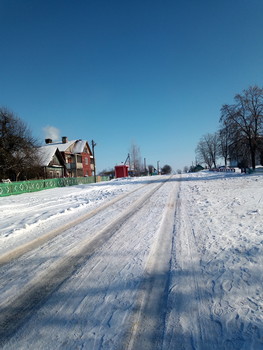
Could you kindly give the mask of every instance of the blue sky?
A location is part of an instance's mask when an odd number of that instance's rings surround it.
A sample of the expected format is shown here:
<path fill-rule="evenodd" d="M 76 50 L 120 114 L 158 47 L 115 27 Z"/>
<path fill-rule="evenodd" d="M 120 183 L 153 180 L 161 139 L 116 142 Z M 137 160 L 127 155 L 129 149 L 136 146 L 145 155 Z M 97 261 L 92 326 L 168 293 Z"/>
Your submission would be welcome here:
<path fill-rule="evenodd" d="M 147 164 L 169 164 L 176 170 L 192 164 L 195 160 L 195 148 L 202 135 L 218 130 L 221 105 L 232 102 L 235 94 L 255 84 L 262 87 L 263 71 L 263 0 L 58 0 L 0 0 L 0 105 L 9 108 L 28 124 L 34 136 L 42 142 L 46 136 L 47 127 L 57 128 L 58 137 L 66 136 L 70 139 L 96 140 L 97 170 L 113 167 L 125 160 L 133 142 L 140 147 L 142 158 L 146 158 Z"/>

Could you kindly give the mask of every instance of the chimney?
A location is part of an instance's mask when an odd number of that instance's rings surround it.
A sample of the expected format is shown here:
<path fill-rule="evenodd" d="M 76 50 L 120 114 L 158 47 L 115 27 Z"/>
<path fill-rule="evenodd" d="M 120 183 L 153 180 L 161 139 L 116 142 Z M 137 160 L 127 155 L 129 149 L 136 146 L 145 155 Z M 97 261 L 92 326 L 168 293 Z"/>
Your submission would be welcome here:
<path fill-rule="evenodd" d="M 62 143 L 67 143 L 68 142 L 68 138 L 65 136 L 63 136 L 62 139 Z"/>
<path fill-rule="evenodd" d="M 46 145 L 47 144 L 51 144 L 52 143 L 52 139 L 48 138 L 46 139 L 45 140 Z"/>

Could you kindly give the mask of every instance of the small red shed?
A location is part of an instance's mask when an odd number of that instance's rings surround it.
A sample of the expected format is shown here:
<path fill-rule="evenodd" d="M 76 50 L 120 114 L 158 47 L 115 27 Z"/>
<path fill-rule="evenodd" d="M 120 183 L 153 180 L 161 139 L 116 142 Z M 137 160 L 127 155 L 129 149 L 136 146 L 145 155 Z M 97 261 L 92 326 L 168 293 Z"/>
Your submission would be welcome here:
<path fill-rule="evenodd" d="M 126 165 L 117 165 L 119 166 L 115 166 L 115 177 L 117 178 L 128 177 L 128 166 Z"/>

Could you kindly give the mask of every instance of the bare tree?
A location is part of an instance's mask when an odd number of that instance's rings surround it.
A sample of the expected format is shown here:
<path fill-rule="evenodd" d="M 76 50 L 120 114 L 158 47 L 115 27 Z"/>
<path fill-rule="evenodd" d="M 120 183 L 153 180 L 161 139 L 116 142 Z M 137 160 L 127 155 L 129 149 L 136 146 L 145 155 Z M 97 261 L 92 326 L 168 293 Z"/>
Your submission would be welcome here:
<path fill-rule="evenodd" d="M 130 154 L 131 170 L 133 171 L 134 175 L 138 176 L 140 175 L 143 168 L 142 163 L 140 149 L 136 144 L 132 143 L 130 150 Z"/>
<path fill-rule="evenodd" d="M 20 176 L 24 176 L 35 168 L 39 166 L 38 152 L 36 148 L 37 144 L 36 140 L 32 137 L 31 132 L 24 122 L 19 118 L 17 117 L 11 112 L 5 108 L 0 108 L 0 177 L 3 178 L 7 177 L 17 181 Z"/>
<path fill-rule="evenodd" d="M 230 130 L 226 127 L 228 126 L 222 126 L 220 130 L 218 132 L 218 150 L 219 154 L 224 160 L 225 167 L 227 166 L 227 162 L 230 157 L 230 148 L 232 143 L 229 131 Z"/>
<path fill-rule="evenodd" d="M 196 149 L 196 153 L 198 158 L 201 163 L 206 163 L 209 168 L 216 167 L 216 163 L 219 156 L 218 151 L 218 138 L 217 133 L 212 134 L 208 133 L 209 134 L 204 135 L 199 142 Z"/>
<path fill-rule="evenodd" d="M 229 131 L 229 137 L 232 143 L 232 153 L 243 153 L 246 148 L 248 150 L 250 157 L 250 162 L 254 170 L 256 163 L 256 157 L 257 151 L 262 150 L 263 124 L 263 89 L 256 86 L 253 87 L 250 87 L 241 94 L 237 94 L 235 97 L 235 104 L 231 105 L 224 105 L 221 109 L 221 116 L 220 120 Z"/>

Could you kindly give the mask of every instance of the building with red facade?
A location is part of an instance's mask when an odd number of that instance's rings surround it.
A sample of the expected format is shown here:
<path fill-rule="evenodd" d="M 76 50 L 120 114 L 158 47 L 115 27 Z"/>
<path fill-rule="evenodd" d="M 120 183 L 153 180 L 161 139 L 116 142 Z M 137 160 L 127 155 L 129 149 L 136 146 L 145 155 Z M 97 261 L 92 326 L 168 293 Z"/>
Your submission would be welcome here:
<path fill-rule="evenodd" d="M 62 156 L 65 164 L 65 176 L 74 177 L 79 177 L 90 176 L 94 175 L 95 164 L 95 160 L 89 145 L 88 141 L 84 140 L 78 140 L 68 141 L 67 137 L 62 137 L 61 142 L 55 142 L 53 143 L 51 139 L 46 139 L 45 142 L 46 142 L 45 146 L 41 147 L 42 153 L 47 152 L 51 154 L 54 149 L 54 155 L 57 149 L 58 149 Z M 46 177 L 53 177 L 51 173 Z"/>

